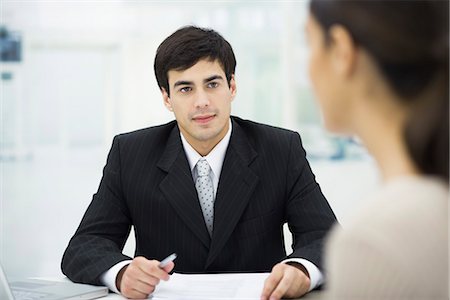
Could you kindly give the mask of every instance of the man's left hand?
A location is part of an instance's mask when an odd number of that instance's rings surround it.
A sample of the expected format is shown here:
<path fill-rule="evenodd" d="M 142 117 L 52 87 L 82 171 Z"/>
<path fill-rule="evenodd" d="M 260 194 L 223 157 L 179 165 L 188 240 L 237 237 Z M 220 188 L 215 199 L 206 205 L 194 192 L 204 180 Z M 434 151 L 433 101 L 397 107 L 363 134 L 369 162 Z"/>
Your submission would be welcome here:
<path fill-rule="evenodd" d="M 282 298 L 297 298 L 302 296 L 308 292 L 311 283 L 305 268 L 300 264 L 291 265 L 284 263 L 279 263 L 274 266 L 270 275 L 265 281 L 264 287 L 261 296 L 261 300 L 278 300 Z"/>

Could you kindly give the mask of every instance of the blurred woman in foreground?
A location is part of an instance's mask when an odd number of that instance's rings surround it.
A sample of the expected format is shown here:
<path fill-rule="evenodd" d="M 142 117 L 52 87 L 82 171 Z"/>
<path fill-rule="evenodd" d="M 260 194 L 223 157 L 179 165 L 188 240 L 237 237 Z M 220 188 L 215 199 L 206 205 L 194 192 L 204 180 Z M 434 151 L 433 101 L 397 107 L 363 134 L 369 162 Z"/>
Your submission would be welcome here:
<path fill-rule="evenodd" d="M 311 0 L 307 29 L 310 51 L 310 75 L 326 126 L 332 132 L 358 136 L 378 163 L 383 179 L 380 190 L 369 196 L 367 203 L 343 229 L 335 228 L 329 240 L 326 264 L 330 297 L 337 299 L 448 299 L 448 265 L 449 133 L 449 51 L 449 1 L 361 1 L 337 0 L 331 1 Z"/>

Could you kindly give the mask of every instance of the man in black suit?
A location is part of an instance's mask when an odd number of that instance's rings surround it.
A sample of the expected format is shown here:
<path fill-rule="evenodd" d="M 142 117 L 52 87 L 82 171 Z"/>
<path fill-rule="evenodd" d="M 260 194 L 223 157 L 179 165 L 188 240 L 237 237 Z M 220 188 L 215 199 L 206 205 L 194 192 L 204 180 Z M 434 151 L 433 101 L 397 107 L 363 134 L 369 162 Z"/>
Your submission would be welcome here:
<path fill-rule="evenodd" d="M 99 188 L 63 256 L 62 270 L 72 281 L 94 284 L 104 284 L 130 298 L 143 298 L 152 293 L 160 280 L 167 280 L 171 271 L 191 273 L 271 271 L 262 292 L 262 298 L 299 297 L 322 283 L 321 260 L 324 237 L 336 219 L 318 185 L 307 161 L 298 133 L 253 122 L 230 116 L 232 101 L 236 93 L 235 72 L 236 61 L 230 44 L 215 31 L 191 26 L 179 29 L 159 45 L 155 59 L 155 73 L 166 107 L 174 113 L 176 120 L 166 124 L 116 136 L 110 151 Z M 136 247 L 134 259 L 121 254 L 132 225 L 135 229 Z M 283 235 L 283 224 L 287 222 L 293 235 L 293 253 L 286 257 Z M 158 262 L 172 252 L 178 253 L 178 259 L 161 269 Z"/>

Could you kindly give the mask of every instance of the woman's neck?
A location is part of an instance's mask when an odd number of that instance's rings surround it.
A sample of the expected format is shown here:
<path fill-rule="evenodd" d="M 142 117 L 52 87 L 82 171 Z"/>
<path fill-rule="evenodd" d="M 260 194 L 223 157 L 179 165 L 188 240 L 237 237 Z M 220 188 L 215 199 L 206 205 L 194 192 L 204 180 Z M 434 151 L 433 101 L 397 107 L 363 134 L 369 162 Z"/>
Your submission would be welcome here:
<path fill-rule="evenodd" d="M 366 111 L 360 111 L 357 115 L 354 128 L 357 128 L 357 134 L 378 163 L 384 180 L 386 181 L 398 176 L 415 175 L 420 173 L 415 164 L 412 160 L 405 143 L 403 132 L 404 124 L 407 117 L 407 110 L 398 106 L 379 106 L 375 108 L 368 105 L 360 109 Z M 369 103 L 376 103 L 373 101 L 380 101 L 380 99 L 364 99 Z M 385 103 L 399 103 L 394 100 L 390 101 L 382 101 Z"/>

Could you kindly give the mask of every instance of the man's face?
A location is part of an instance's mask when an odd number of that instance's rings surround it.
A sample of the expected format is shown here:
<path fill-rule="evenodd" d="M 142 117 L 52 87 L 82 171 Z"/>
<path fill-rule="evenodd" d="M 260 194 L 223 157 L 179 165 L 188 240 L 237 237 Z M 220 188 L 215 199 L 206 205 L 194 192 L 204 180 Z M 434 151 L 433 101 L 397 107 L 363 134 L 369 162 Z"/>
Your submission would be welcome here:
<path fill-rule="evenodd" d="M 231 103 L 236 93 L 236 87 L 233 75 L 229 86 L 227 82 L 226 76 L 220 64 L 217 60 L 213 61 L 203 59 L 198 61 L 194 66 L 182 71 L 170 70 L 168 73 L 168 80 L 170 92 L 170 98 L 166 91 L 162 90 L 164 103 L 169 110 L 173 111 L 179 127 L 189 144 L 202 155 L 208 154 L 220 141 L 225 135 L 229 126 L 229 119 L 231 111 Z"/>

